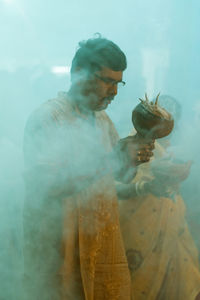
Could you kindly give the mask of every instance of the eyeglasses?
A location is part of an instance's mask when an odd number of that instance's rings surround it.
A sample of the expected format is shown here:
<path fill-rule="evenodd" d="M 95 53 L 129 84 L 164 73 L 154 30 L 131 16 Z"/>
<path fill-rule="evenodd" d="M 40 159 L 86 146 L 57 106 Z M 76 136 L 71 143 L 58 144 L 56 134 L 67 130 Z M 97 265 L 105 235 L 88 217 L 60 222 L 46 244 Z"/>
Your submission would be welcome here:
<path fill-rule="evenodd" d="M 109 85 L 113 86 L 117 85 L 118 87 L 125 86 L 126 83 L 123 81 L 117 81 L 107 77 L 102 77 L 96 74 L 94 74 L 96 78 L 100 79 L 100 80 Z"/>

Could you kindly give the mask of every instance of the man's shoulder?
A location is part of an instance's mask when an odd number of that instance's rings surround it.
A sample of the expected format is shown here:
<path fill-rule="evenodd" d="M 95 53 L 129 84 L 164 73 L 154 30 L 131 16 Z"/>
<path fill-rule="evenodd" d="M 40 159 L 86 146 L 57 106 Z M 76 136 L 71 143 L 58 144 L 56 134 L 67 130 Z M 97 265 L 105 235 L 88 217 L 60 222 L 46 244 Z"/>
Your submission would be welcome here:
<path fill-rule="evenodd" d="M 58 97 L 49 100 L 40 105 L 38 108 L 33 111 L 29 117 L 27 122 L 27 126 L 40 126 L 53 124 L 56 126 L 61 120 L 66 119 L 67 119 L 68 115 L 70 115 L 70 105 L 69 101 L 67 101 L 66 95 L 63 94 L 65 93 L 58 93 Z"/>
<path fill-rule="evenodd" d="M 103 111 L 96 112 L 96 114 L 97 118 L 101 120 L 109 123 L 113 123 L 109 116 L 106 112 L 105 110 L 101 110 Z"/>
<path fill-rule="evenodd" d="M 107 132 L 111 142 L 112 146 L 114 146 L 117 142 L 119 140 L 119 136 L 116 129 L 114 124 L 107 113 L 105 111 L 101 111 L 97 113 L 97 118 L 99 122 L 100 127 L 103 128 L 104 131 Z"/>
<path fill-rule="evenodd" d="M 97 117 L 100 121 L 102 123 L 107 124 L 107 125 L 110 129 L 111 130 L 115 130 L 116 132 L 116 130 L 115 126 L 113 122 L 109 116 L 106 112 L 105 110 L 98 112 L 97 115 L 98 113 Z"/>

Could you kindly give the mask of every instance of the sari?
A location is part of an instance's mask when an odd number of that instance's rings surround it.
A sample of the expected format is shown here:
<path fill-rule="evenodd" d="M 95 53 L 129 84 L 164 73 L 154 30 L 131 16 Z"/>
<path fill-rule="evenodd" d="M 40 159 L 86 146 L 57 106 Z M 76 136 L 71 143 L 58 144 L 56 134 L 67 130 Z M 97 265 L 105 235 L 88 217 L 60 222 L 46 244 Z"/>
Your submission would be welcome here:
<path fill-rule="evenodd" d="M 185 299 L 190 300 L 194 300 L 200 290 L 200 277 L 198 257 L 198 252 L 189 231 L 185 218 L 185 207 L 184 202 L 177 188 L 173 198 L 169 196 L 161 197 L 157 197 L 150 193 L 146 195 L 132 198 L 119 202 L 120 206 L 120 222 L 131 278 L 131 286 L 132 294 L 136 300 L 181 300 Z M 151 161 L 138 167 L 137 174 L 133 181 L 135 183 L 143 181 L 150 181 L 154 178 L 151 169 Z M 155 159 L 162 157 L 165 151 L 157 142 L 155 149 Z"/>

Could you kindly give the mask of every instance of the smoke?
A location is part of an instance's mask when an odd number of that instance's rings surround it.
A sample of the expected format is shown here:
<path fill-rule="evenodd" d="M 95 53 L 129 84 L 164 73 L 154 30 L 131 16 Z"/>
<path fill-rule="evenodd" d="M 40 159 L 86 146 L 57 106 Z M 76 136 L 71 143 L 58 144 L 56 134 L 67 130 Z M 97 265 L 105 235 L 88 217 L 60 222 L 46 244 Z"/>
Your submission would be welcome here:
<path fill-rule="evenodd" d="M 23 264 L 22 241 L 23 236 L 22 231 L 22 215 L 24 196 L 24 188 L 22 176 L 23 165 L 23 161 L 21 149 L 15 145 L 12 141 L 6 138 L 1 138 L 0 143 L 0 186 L 1 201 L 0 202 L 0 234 L 1 238 L 0 257 L 0 267 L 1 271 L 0 275 L 1 285 L 0 299 L 17 299 L 21 292 L 21 276 L 23 269 Z M 11 284 L 13 288 L 9 288 Z"/>
<path fill-rule="evenodd" d="M 0 84 L 1 88 L 0 135 L 0 234 L 1 238 L 0 253 L 0 279 L 1 283 L 0 300 L 11 300 L 22 299 L 21 295 L 23 288 L 21 284 L 21 275 L 23 271 L 22 233 L 22 213 L 24 201 L 24 170 L 22 148 L 23 134 L 26 121 L 31 112 L 45 101 L 55 96 L 59 90 L 68 90 L 70 83 L 69 75 L 63 72 L 69 69 L 55 69 L 55 66 L 69 66 L 77 44 L 81 40 L 89 38 L 98 31 L 118 44 L 127 55 L 128 63 L 128 68 L 124 74 L 126 86 L 118 91 L 118 95 L 107 110 L 121 137 L 126 135 L 132 130 L 131 115 L 132 110 L 138 102 L 138 98 L 143 96 L 145 91 L 149 93 L 150 98 L 156 95 L 159 91 L 163 94 L 169 94 L 178 99 L 182 107 L 182 116 L 176 132 L 171 138 L 172 144 L 168 151 L 172 151 L 175 157 L 185 161 L 189 160 L 193 161 L 189 178 L 181 184 L 182 194 L 187 206 L 189 223 L 194 237 L 200 250 L 200 242 L 198 233 L 200 208 L 199 201 L 200 190 L 199 183 L 199 149 L 200 112 L 199 105 L 200 94 L 199 85 L 199 40 L 198 36 L 199 20 L 198 16 L 199 4 L 197 0 L 189 4 L 171 1 L 126 1 L 120 4 L 113 1 L 97 3 L 93 1 L 75 1 L 68 3 L 60 0 L 58 4 L 35 1 L 0 1 L 1 29 Z M 98 167 L 98 163 L 104 155 L 96 143 L 98 134 L 90 127 L 84 129 L 82 124 L 77 124 L 88 133 L 80 137 L 75 129 L 72 135 L 77 136 L 77 144 L 73 145 L 74 151 L 67 153 L 68 157 L 76 157 L 75 167 L 70 167 L 80 176 L 84 176 L 84 170 L 89 168 L 91 177 Z M 98 153 L 99 161 L 92 157 L 87 161 L 87 152 Z M 88 144 L 88 149 L 83 150 L 82 144 Z M 61 148 L 56 153 L 62 158 Z M 60 212 L 56 209 L 58 215 L 54 216 L 54 223 Z M 52 235 L 56 235 L 56 231 L 52 231 Z M 56 148 L 56 142 L 51 146 Z M 52 203 L 52 213 L 54 208 Z"/>
<path fill-rule="evenodd" d="M 187 206 L 187 216 L 190 228 L 196 243 L 198 245 L 198 249 L 200 249 L 199 228 L 199 213 L 200 215 L 199 197 L 200 193 L 199 180 L 200 162 L 198 157 L 200 149 L 199 138 L 200 124 L 198 116 L 199 116 L 199 109 L 196 109 L 193 120 L 189 122 L 185 120 L 181 123 L 180 133 L 177 145 L 174 149 L 176 156 L 181 158 L 186 161 L 188 160 L 192 160 L 192 165 L 190 174 L 188 178 L 181 187 L 181 191 Z"/>
<path fill-rule="evenodd" d="M 166 70 L 169 66 L 169 50 L 164 48 L 165 49 L 142 49 L 143 67 L 142 74 L 145 79 L 146 83 L 146 91 L 150 97 L 153 97 L 156 89 L 156 85 L 160 87 L 160 90 L 162 90 L 164 86 L 163 86 L 165 78 Z"/>

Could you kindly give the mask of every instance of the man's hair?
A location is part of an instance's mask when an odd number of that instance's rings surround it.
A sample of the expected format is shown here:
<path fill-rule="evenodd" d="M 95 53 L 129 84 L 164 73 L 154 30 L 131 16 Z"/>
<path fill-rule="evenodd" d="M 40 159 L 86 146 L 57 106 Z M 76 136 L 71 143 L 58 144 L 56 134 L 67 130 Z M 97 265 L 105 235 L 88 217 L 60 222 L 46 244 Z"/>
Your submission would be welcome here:
<path fill-rule="evenodd" d="M 72 61 L 71 72 L 72 75 L 76 70 L 80 69 L 85 70 L 90 74 L 102 69 L 102 67 L 106 67 L 115 71 L 124 71 L 127 66 L 126 56 L 116 44 L 109 40 L 98 35 L 97 37 L 89 39 L 85 41 L 81 41 L 79 44 L 79 48 L 76 53 Z"/>

